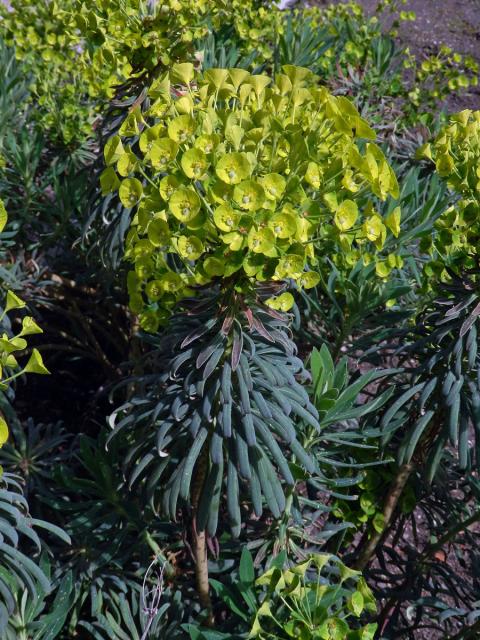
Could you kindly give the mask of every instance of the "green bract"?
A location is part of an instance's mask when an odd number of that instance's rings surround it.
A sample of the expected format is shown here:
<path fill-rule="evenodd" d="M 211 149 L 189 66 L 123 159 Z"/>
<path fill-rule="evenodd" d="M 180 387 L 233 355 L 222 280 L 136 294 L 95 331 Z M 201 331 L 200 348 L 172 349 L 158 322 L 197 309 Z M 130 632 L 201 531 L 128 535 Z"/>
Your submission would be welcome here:
<path fill-rule="evenodd" d="M 216 174 L 224 183 L 235 185 L 250 176 L 251 172 L 250 164 L 247 156 L 243 153 L 230 153 L 222 156 L 219 160 L 216 166 Z"/>
<path fill-rule="evenodd" d="M 256 588 L 265 590 L 255 611 L 255 617 L 248 637 L 260 640 L 295 638 L 306 640 L 344 640 L 348 638 L 363 640 L 372 640 L 377 628 L 377 624 L 368 624 L 354 630 L 349 626 L 349 618 L 360 618 L 365 611 L 376 612 L 376 603 L 372 592 L 359 572 L 350 569 L 335 557 L 324 554 L 309 555 L 306 560 L 287 569 L 274 566 L 261 575 L 255 582 Z M 360 627 L 359 623 L 351 627 Z"/>
<path fill-rule="evenodd" d="M 249 180 L 240 183 L 239 185 L 235 186 L 233 197 L 237 205 L 242 209 L 248 211 L 256 211 L 261 208 L 265 200 L 265 192 L 262 186 L 253 180 Z"/>
<path fill-rule="evenodd" d="M 187 177 L 198 180 L 205 176 L 205 173 L 208 167 L 209 163 L 204 152 L 196 148 L 191 148 L 184 153 L 181 159 L 181 165 Z"/>
<path fill-rule="evenodd" d="M 219 229 L 226 232 L 229 232 L 237 228 L 239 221 L 241 217 L 239 212 L 234 210 L 230 205 L 224 204 L 216 208 L 213 215 L 214 222 Z"/>
<path fill-rule="evenodd" d="M 185 223 L 193 220 L 200 209 L 201 204 L 200 199 L 196 192 L 190 188 L 181 186 L 176 190 L 174 191 L 169 200 L 169 208 L 172 214 L 180 221 Z"/>
<path fill-rule="evenodd" d="M 202 76 L 183 64 L 173 66 L 170 74 L 160 78 L 163 93 L 161 113 L 153 106 L 138 117 L 133 109 L 131 128 L 124 127 L 122 136 L 113 136 L 105 150 L 106 159 L 122 178 L 118 192 L 125 207 L 137 206 L 127 241 L 126 257 L 135 265 L 135 285 L 129 288 L 135 310 L 147 315 L 149 327 L 155 326 L 151 318 L 166 319 L 175 303 L 194 288 L 222 278 L 234 278 L 236 290 L 247 290 L 257 281 L 294 281 L 298 287 L 312 288 L 319 282 L 319 271 L 327 271 L 329 259 L 340 266 L 381 249 L 389 230 L 398 234 L 399 210 L 384 220 L 373 208 L 373 200 L 362 210 L 355 198 L 356 189 L 383 200 L 390 194 L 398 196 L 397 181 L 381 150 L 370 141 L 362 152 L 356 141 L 360 133 L 370 139 L 374 134 L 348 100 L 332 96 L 309 70 L 288 65 L 273 79 L 238 69 L 211 69 Z M 272 305 L 284 310 L 293 304 L 289 293 L 270 301 Z M 108 184 L 115 185 L 117 176 L 110 176 Z M 168 253 L 178 256 L 176 260 L 167 259 Z M 180 85 L 188 77 L 189 87 Z"/>
<path fill-rule="evenodd" d="M 170 230 L 168 225 L 166 221 L 157 217 L 156 219 L 151 220 L 148 226 L 147 235 L 148 233 L 148 239 L 153 246 L 157 247 L 166 246 L 170 239 Z"/>
<path fill-rule="evenodd" d="M 10 383 L 24 373 L 48 374 L 49 372 L 43 362 L 41 355 L 37 349 L 33 349 L 27 363 L 22 367 L 17 360 L 17 356 L 23 356 L 22 352 L 27 348 L 28 344 L 24 337 L 35 334 L 42 333 L 41 329 L 32 317 L 26 315 L 22 320 L 22 328 L 15 336 L 5 331 L 0 335 L 0 391 L 5 391 Z M 26 303 L 16 294 L 8 289 L 3 304 L 3 309 L 0 315 L 0 322 L 3 330 L 6 318 L 11 311 L 22 309 L 26 308 Z M 8 437 L 8 427 L 4 418 L 0 416 L 0 448 L 5 443 Z M 8 220 L 8 216 L 3 203 L 0 199 L 0 232 L 3 230 Z M 0 466 L 0 476 L 2 471 Z"/>
<path fill-rule="evenodd" d="M 201 241 L 198 237 L 192 236 L 189 237 L 185 236 L 180 236 L 177 241 L 177 246 L 179 255 L 183 258 L 190 260 L 196 260 L 200 257 L 203 252 L 203 245 Z"/>
<path fill-rule="evenodd" d="M 449 123 L 440 132 L 433 143 L 425 145 L 419 149 L 418 155 L 434 162 L 437 172 L 446 180 L 449 187 L 457 196 L 455 204 L 444 212 L 435 223 L 435 233 L 430 237 L 422 241 L 422 248 L 432 254 L 433 259 L 425 268 L 426 276 L 439 275 L 443 278 L 449 278 L 443 267 L 447 266 L 455 271 L 476 268 L 480 249 L 480 111 L 465 110 L 450 117 Z"/>
<path fill-rule="evenodd" d="M 122 203 L 126 208 L 130 208 L 136 205 L 139 201 L 143 193 L 142 183 L 137 178 L 127 178 L 121 182 L 119 189 L 119 193 L 120 199 Z"/>
<path fill-rule="evenodd" d="M 350 200 L 345 200 L 338 208 L 335 214 L 335 223 L 338 228 L 342 231 L 347 231 L 353 227 L 358 217 L 358 206 L 354 201 Z"/>

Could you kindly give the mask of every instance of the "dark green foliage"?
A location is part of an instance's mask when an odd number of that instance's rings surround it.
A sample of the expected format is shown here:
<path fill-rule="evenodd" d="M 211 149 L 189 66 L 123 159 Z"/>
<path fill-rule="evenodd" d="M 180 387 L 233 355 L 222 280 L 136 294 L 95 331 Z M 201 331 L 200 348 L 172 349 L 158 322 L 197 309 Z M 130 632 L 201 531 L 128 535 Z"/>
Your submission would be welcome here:
<path fill-rule="evenodd" d="M 19 586 L 15 595 L 16 599 L 16 610 L 10 617 L 5 633 L 5 640 L 17 640 L 31 637 L 32 633 L 38 640 L 52 640 L 58 637 L 62 631 L 72 600 L 72 581 L 71 574 L 67 573 L 54 590 L 54 597 L 48 598 L 49 594 L 39 587 L 33 595 Z M 46 557 L 42 555 L 41 562 L 41 568 L 50 577 L 51 566 Z"/>
<path fill-rule="evenodd" d="M 66 599 L 68 606 L 66 621 L 62 626 L 62 637 L 66 637 L 79 627 L 86 629 L 96 638 L 117 638 L 131 632 L 131 637 L 141 636 L 146 623 L 146 617 L 141 611 L 142 584 L 151 561 L 149 554 L 154 553 L 160 564 L 165 566 L 165 576 L 171 581 L 174 571 L 161 550 L 168 543 L 173 550 L 178 546 L 178 535 L 175 527 L 159 521 L 149 509 L 144 507 L 141 497 L 129 491 L 118 464 L 119 456 L 117 448 L 112 446 L 106 453 L 104 444 L 82 437 L 79 441 L 79 452 L 65 464 L 61 464 L 53 474 L 50 485 L 37 493 L 41 498 L 41 508 L 51 514 L 60 515 L 73 542 L 67 553 L 60 554 L 60 549 L 56 546 L 54 571 L 71 585 Z M 166 629 L 169 623 L 176 628 L 183 614 L 177 597 L 166 585 L 160 608 L 154 617 L 155 629 L 160 623 Z M 148 578 L 145 589 L 149 590 L 156 581 Z M 168 608 L 168 620 L 164 620 Z"/>
<path fill-rule="evenodd" d="M 203 57 L 202 64 L 203 69 L 218 68 L 231 68 L 236 67 L 248 69 L 255 63 L 256 51 L 251 52 L 248 56 L 244 56 L 239 50 L 235 38 L 234 29 L 230 26 L 216 32 L 211 31 L 205 39 L 197 44 L 198 51 L 202 52 Z"/>
<path fill-rule="evenodd" d="M 327 543 L 329 549 L 336 548 L 341 542 L 347 531 L 355 526 L 348 519 L 338 520 L 333 516 L 337 499 L 345 500 L 352 504 L 358 500 L 358 485 L 363 480 L 364 469 L 384 464 L 378 449 L 379 431 L 376 418 L 377 413 L 388 401 L 393 391 L 393 386 L 370 401 L 358 401 L 368 385 L 376 384 L 394 372 L 372 370 L 364 375 L 351 377 L 348 371 L 346 357 L 335 365 L 327 349 L 324 345 L 319 352 L 314 349 L 310 358 L 311 384 L 309 390 L 312 400 L 319 412 L 320 432 L 303 421 L 299 426 L 298 439 L 319 463 L 313 474 L 308 474 L 297 466 L 291 466 L 297 482 L 297 489 L 287 500 L 287 507 L 278 527 L 252 519 L 247 526 L 246 536 L 256 541 L 251 545 L 255 550 L 255 565 L 261 565 L 279 549 L 286 550 L 290 559 L 304 559 L 305 547 L 313 552 Z M 307 491 L 297 490 L 303 485 Z M 370 457 L 363 461 L 366 454 Z"/>
<path fill-rule="evenodd" d="M 301 12 L 285 12 L 283 28 L 272 44 L 271 63 L 256 67 L 257 51 L 245 52 L 233 29 L 223 26 L 196 45 L 203 69 L 235 66 L 265 72 L 290 64 L 309 67 L 337 94 L 349 96 L 375 128 L 400 181 L 399 200 L 371 203 L 382 217 L 401 206 L 401 234 L 388 236 L 382 255 L 399 254 L 404 263 L 385 280 L 376 275 L 374 265 L 335 266 L 332 255 L 322 256 L 329 274 L 315 289 L 296 293 L 295 318 L 279 315 L 261 304 L 265 290 L 250 299 L 203 291 L 180 307 L 163 333 L 139 336 L 125 306 L 124 239 L 133 215 L 113 195 L 102 196 L 97 179 L 104 165 L 100 150 L 134 105 L 149 109 L 148 76 L 141 74 L 119 88 L 87 145 L 69 150 L 41 130 L 29 87 L 11 51 L 0 45 L 0 193 L 9 211 L 9 224 L 2 236 L 0 275 L 4 287 L 21 291 L 45 333 L 34 338 L 54 374 L 19 384 L 0 399 L 0 408 L 10 428 L 10 440 L 0 451 L 0 460 L 6 471 L 0 482 L 0 636 L 10 640 L 144 640 L 148 638 L 211 640 L 247 638 L 261 604 L 270 600 L 283 628 L 265 623 L 272 637 L 285 637 L 295 617 L 275 590 L 255 583 L 270 568 L 299 564 L 312 552 L 335 553 L 349 565 L 367 538 L 384 527 L 383 504 L 400 464 L 414 463 L 408 483 L 364 574 L 378 599 L 379 639 L 474 638 L 479 634 L 478 478 L 480 411 L 477 273 L 465 273 L 429 293 L 423 269 L 436 220 L 456 199 L 430 165 L 414 160 L 415 151 L 438 127 L 442 114 L 419 115 L 404 98 L 412 86 L 400 84 L 404 51 L 371 22 L 364 47 L 361 19 L 340 17 L 314 28 Z M 196 593 L 190 535 L 193 494 L 199 498 L 196 525 L 206 531 L 215 628 L 205 629 Z M 339 563 L 333 555 L 321 577 L 333 609 L 351 596 L 338 586 Z M 362 210 L 369 205 L 362 193 L 353 195 Z M 350 637 L 360 637 L 359 620 Z M 164 568 L 160 582 L 155 567 Z"/>
<path fill-rule="evenodd" d="M 0 488 L 0 633 L 5 633 L 10 619 L 18 604 L 18 594 L 24 592 L 33 600 L 37 597 L 37 593 L 48 594 L 51 589 L 50 581 L 38 562 L 38 558 L 42 549 L 42 543 L 39 534 L 42 529 L 50 532 L 67 544 L 71 543 L 69 537 L 59 528 L 54 525 L 31 517 L 29 513 L 28 503 L 22 494 L 19 478 L 10 474 L 3 474 Z"/>
<path fill-rule="evenodd" d="M 45 494 L 51 478 L 52 469 L 56 468 L 71 455 L 68 444 L 72 436 L 66 432 L 65 428 L 61 423 L 53 424 L 35 424 L 31 418 L 24 424 L 20 423 L 11 407 L 4 407 L 3 410 L 9 418 L 11 435 L 9 440 L 0 451 L 0 462 L 13 472 L 22 476 L 25 483 L 24 492 L 26 496 L 37 493 Z"/>
<path fill-rule="evenodd" d="M 387 444 L 397 430 L 401 435 L 401 440 L 397 448 L 397 457 L 400 464 L 408 462 L 413 458 L 424 466 L 427 477 L 431 480 L 437 471 L 448 444 L 457 450 L 459 466 L 463 469 L 478 467 L 478 443 L 472 448 L 470 441 L 473 434 L 470 428 L 472 424 L 477 438 L 480 429 L 479 414 L 480 407 L 477 320 L 480 315 L 480 303 L 475 291 L 474 281 L 465 274 L 462 279 L 452 274 L 452 281 L 443 285 L 443 296 L 432 302 L 418 318 L 414 330 L 401 337 L 402 345 L 394 351 L 395 357 L 416 362 L 415 366 L 407 365 L 402 376 L 406 376 L 406 383 L 399 385 L 390 405 L 380 421 L 384 432 L 383 442 Z"/>
<path fill-rule="evenodd" d="M 275 60 L 278 69 L 287 64 L 309 68 L 315 73 L 321 73 L 322 55 L 336 42 L 326 24 L 320 28 L 314 26 L 300 14 L 288 13 L 283 25 L 283 31 L 280 35 L 276 45 Z"/>
<path fill-rule="evenodd" d="M 289 334 L 289 319 L 260 304 L 249 305 L 239 296 L 226 303 L 219 296 L 192 300 L 186 309 L 173 317 L 167 331 L 148 358 L 148 368 L 156 372 L 134 380 L 135 395 L 115 411 L 113 436 L 126 431 L 132 445 L 126 459 L 131 485 L 141 481 L 154 505 L 156 491 L 162 486 L 161 511 L 172 519 L 176 518 L 178 507 L 187 503 L 194 486 L 195 467 L 205 458 L 207 469 L 207 478 L 200 494 L 198 526 L 215 536 L 224 482 L 227 494 L 227 509 L 233 533 L 238 536 L 241 525 L 241 496 L 248 495 L 257 518 L 263 514 L 263 500 L 276 519 L 285 510 L 285 490 L 295 482 L 287 461 L 294 456 L 298 464 L 311 472 L 316 466 L 297 439 L 296 423 L 300 420 L 319 430 L 318 413 L 299 380 L 308 376 Z"/>

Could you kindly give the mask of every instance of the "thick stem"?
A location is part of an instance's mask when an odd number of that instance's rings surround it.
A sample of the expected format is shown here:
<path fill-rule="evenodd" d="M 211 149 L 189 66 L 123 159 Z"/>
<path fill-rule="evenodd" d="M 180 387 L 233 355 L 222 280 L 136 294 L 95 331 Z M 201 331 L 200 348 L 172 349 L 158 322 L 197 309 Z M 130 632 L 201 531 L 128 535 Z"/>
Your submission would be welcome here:
<path fill-rule="evenodd" d="M 202 490 L 204 485 L 207 473 L 208 457 L 208 447 L 204 446 L 196 465 L 193 476 L 192 481 L 191 501 L 192 509 L 191 534 L 192 534 L 192 549 L 195 565 L 196 585 L 200 604 L 207 614 L 206 625 L 210 627 L 214 624 L 213 612 L 209 589 L 208 559 L 206 539 L 206 531 L 197 531 L 196 522 L 198 507 Z"/>
<path fill-rule="evenodd" d="M 214 621 L 213 617 L 212 606 L 209 590 L 209 584 L 208 563 L 206 539 L 205 531 L 196 532 L 195 522 L 193 522 L 192 532 L 193 538 L 193 550 L 195 562 L 196 582 L 199 599 L 200 603 L 207 613 L 207 618 L 206 622 L 207 626 L 213 626 Z"/>
<path fill-rule="evenodd" d="M 369 538 L 366 532 L 359 546 L 361 550 L 353 566 L 358 570 L 363 570 L 369 563 L 391 521 L 399 500 L 402 494 L 406 484 L 414 468 L 413 462 L 410 462 L 400 467 L 396 476 L 390 486 L 385 500 L 383 509 L 384 527 L 381 532 L 375 531 Z"/>

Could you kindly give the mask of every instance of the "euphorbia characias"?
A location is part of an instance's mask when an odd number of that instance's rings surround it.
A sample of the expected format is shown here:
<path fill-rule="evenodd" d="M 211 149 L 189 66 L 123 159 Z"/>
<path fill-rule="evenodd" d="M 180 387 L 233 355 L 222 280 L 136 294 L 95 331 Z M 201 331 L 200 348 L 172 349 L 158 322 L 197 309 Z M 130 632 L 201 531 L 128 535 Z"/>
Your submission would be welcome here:
<path fill-rule="evenodd" d="M 11 335 L 11 331 L 3 331 L 0 337 L 0 391 L 4 391 L 8 388 L 8 384 L 24 373 L 48 374 L 49 372 L 44 364 L 40 353 L 37 349 L 33 349 L 25 365 L 21 366 L 17 360 L 17 356 L 27 348 L 26 336 L 41 333 L 41 329 L 32 317 L 27 316 L 22 319 L 22 328 L 17 334 Z M 13 292 L 9 290 L 6 294 L 3 310 L 0 316 L 0 324 L 4 324 L 9 312 L 26 307 L 26 303 Z M 5 420 L 0 414 L 0 447 L 5 443 L 8 437 L 8 428 Z M 8 219 L 6 210 L 2 201 L 0 199 L 0 234 L 4 229 Z"/>
<path fill-rule="evenodd" d="M 446 180 L 449 188 L 459 196 L 458 200 L 441 215 L 435 223 L 435 232 L 428 237 L 422 240 L 421 247 L 432 254 L 432 260 L 424 267 L 427 277 L 435 274 L 445 278 L 450 278 L 445 269 L 445 265 L 457 272 L 477 266 L 480 231 L 480 111 L 467 110 L 451 115 L 448 123 L 439 133 L 433 142 L 424 145 L 418 150 L 418 155 L 433 162 L 437 173 Z"/>
<path fill-rule="evenodd" d="M 154 330 L 167 319 L 176 303 L 199 286 L 221 282 L 247 293 L 257 282 L 282 281 L 303 289 L 315 286 L 326 268 L 326 257 L 341 266 L 379 253 L 389 231 L 398 234 L 399 210 L 384 219 L 374 208 L 375 199 L 384 200 L 390 195 L 398 197 L 398 181 L 379 147 L 372 142 L 376 135 L 348 99 L 331 95 L 308 69 L 286 65 L 274 80 L 265 75 L 253 75 L 243 69 L 210 69 L 201 75 L 189 62 L 174 66 L 150 88 L 152 106 L 144 112 L 134 108 L 119 132 L 106 143 L 105 154 L 106 168 L 101 179 L 105 193 L 118 189 L 123 206 L 134 211 L 126 245 L 126 257 L 134 266 L 128 281 L 132 309 L 139 314 L 143 329 Z M 293 295 L 285 293 L 268 301 L 272 307 L 288 311 L 293 303 Z M 361 139 L 370 140 L 364 147 L 358 144 Z"/>

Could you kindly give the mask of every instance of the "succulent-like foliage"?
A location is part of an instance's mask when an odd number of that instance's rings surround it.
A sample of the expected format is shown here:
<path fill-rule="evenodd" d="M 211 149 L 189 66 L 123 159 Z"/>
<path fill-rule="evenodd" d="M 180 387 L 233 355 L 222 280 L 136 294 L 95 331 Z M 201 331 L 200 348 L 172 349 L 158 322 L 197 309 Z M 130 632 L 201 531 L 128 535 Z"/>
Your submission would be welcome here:
<path fill-rule="evenodd" d="M 54 597 L 49 601 L 53 588 L 47 591 L 38 586 L 33 595 L 22 585 L 17 583 L 14 595 L 15 599 L 15 609 L 10 616 L 4 634 L 5 640 L 27 640 L 33 636 L 39 640 L 52 640 L 60 636 L 69 610 L 71 606 L 72 594 L 72 583 L 71 574 L 69 571 L 56 587 Z M 40 567 L 45 573 L 46 578 L 51 579 L 51 566 L 45 553 L 40 560 Z"/>
<path fill-rule="evenodd" d="M 152 496 L 159 488 L 162 495 L 161 510 L 175 520 L 179 506 L 188 504 L 194 494 L 199 501 L 197 527 L 213 536 L 217 530 L 219 511 L 223 512 L 222 494 L 226 488 L 227 508 L 234 535 L 239 535 L 242 518 L 242 499 L 248 496 L 256 514 L 261 517 L 264 501 L 274 516 L 278 518 L 285 507 L 285 490 L 296 483 L 287 461 L 294 456 L 298 463 L 312 472 L 315 465 L 297 439 L 295 421 L 301 418 L 318 430 L 318 412 L 312 405 L 300 381 L 306 374 L 289 334 L 288 318 L 259 303 L 249 304 L 240 295 L 232 293 L 228 304 L 223 296 L 190 301 L 187 310 L 172 316 L 169 328 L 149 358 L 149 368 L 154 370 L 137 381 L 134 397 L 117 410 L 113 435 L 126 430 L 134 432 L 133 444 L 126 461 L 131 467 L 131 483 L 142 479 Z M 199 469 L 205 481 L 198 479 Z"/>
<path fill-rule="evenodd" d="M 404 430 L 403 439 L 398 449 L 399 463 L 409 463 L 412 459 L 424 463 L 427 458 L 427 476 L 432 479 L 445 452 L 448 443 L 458 449 L 460 468 L 465 469 L 479 463 L 478 456 L 470 446 L 471 424 L 479 432 L 478 340 L 477 323 L 480 312 L 480 303 L 476 292 L 478 273 L 477 240 L 480 208 L 478 164 L 480 159 L 480 113 L 467 110 L 454 116 L 433 142 L 421 148 L 419 154 L 434 161 L 437 171 L 453 192 L 453 204 L 437 218 L 432 235 L 422 241 L 421 246 L 430 250 L 432 257 L 423 270 L 426 276 L 435 276 L 429 283 L 434 299 L 425 303 L 424 310 L 417 316 L 415 329 L 401 335 L 401 345 L 395 353 L 414 360 L 416 365 L 407 367 L 408 381 L 397 393 L 397 397 L 382 419 L 386 442 L 398 427 Z"/>
<path fill-rule="evenodd" d="M 19 478 L 10 474 L 5 474 L 0 466 L 0 632 L 3 637 L 11 638 L 14 627 L 7 628 L 14 613 L 18 613 L 18 608 L 23 606 L 29 594 L 33 600 L 50 592 L 51 587 L 49 579 L 32 555 L 32 550 L 36 548 L 36 556 L 42 551 L 42 543 L 37 532 L 37 528 L 45 528 L 68 544 L 70 538 L 57 526 L 31 517 L 27 501 L 23 495 Z M 12 311 L 22 309 L 26 306 L 25 302 L 9 289 L 6 293 L 0 320 L 2 331 L 0 342 L 0 392 L 4 401 L 6 391 L 11 393 L 10 385 L 17 378 L 26 373 L 48 374 L 39 351 L 34 348 L 25 363 L 21 365 L 16 359 L 28 347 L 26 337 L 43 332 L 31 316 L 23 316 L 20 330 L 16 334 L 12 329 L 9 315 Z M 0 447 L 4 445 L 8 438 L 8 426 L 4 416 L 0 413 Z M 5 229 L 8 218 L 4 204 L 0 199 L 0 233 Z M 27 540 L 27 548 L 21 548 Z M 20 602 L 19 593 L 24 593 Z"/>
<path fill-rule="evenodd" d="M 3 474 L 0 483 L 0 586 L 1 590 L 0 605 L 0 633 L 4 634 L 10 617 L 20 603 L 16 601 L 16 596 L 19 590 L 27 590 L 32 598 L 36 597 L 38 592 L 46 594 L 50 592 L 51 588 L 50 581 L 38 564 L 32 557 L 32 553 L 20 547 L 28 540 L 30 546 L 39 554 L 42 548 L 42 544 L 38 534 L 38 529 L 45 528 L 68 543 L 70 538 L 57 527 L 49 523 L 35 519 L 30 516 L 27 502 L 22 494 L 18 478 L 9 474 Z"/>
<path fill-rule="evenodd" d="M 380 432 L 376 415 L 389 400 L 394 390 L 391 385 L 369 401 L 361 397 L 369 388 L 391 375 L 392 371 L 373 369 L 361 375 L 349 375 L 347 359 L 342 357 L 335 365 L 327 348 L 324 344 L 319 351 L 313 349 L 309 362 L 311 380 L 306 388 L 318 413 L 319 430 L 305 421 L 299 421 L 297 428 L 297 438 L 317 463 L 313 472 L 307 473 L 296 464 L 291 467 L 296 479 L 295 489 L 288 497 L 285 512 L 277 523 L 249 518 L 244 534 L 256 540 L 255 551 L 255 565 L 261 564 L 266 559 L 284 549 L 290 560 L 304 560 L 306 549 L 317 550 L 327 542 L 331 549 L 335 540 L 344 539 L 355 528 L 356 520 L 349 517 L 363 500 L 362 487 L 370 474 L 378 474 L 383 468 L 378 442 Z M 350 507 L 348 515 L 337 519 L 339 502 Z"/>
<path fill-rule="evenodd" d="M 65 428 L 61 423 L 53 424 L 35 424 L 33 420 L 29 419 L 26 424 L 21 423 L 10 404 L 6 401 L 4 407 L 2 401 L 2 410 L 9 425 L 10 437 L 0 451 L 0 462 L 12 472 L 21 476 L 24 482 L 24 493 L 28 499 L 29 495 L 47 494 L 51 470 L 70 457 L 71 453 L 68 443 L 71 439 Z"/>
<path fill-rule="evenodd" d="M 387 443 L 395 430 L 402 429 L 403 439 L 397 449 L 399 463 L 409 463 L 412 459 L 425 465 L 428 477 L 432 480 L 449 444 L 458 450 L 460 468 L 464 469 L 479 465 L 478 446 L 472 449 L 470 425 L 474 425 L 477 442 L 480 429 L 479 418 L 480 399 L 477 320 L 480 315 L 480 303 L 473 280 L 465 272 L 462 278 L 451 273 L 451 281 L 442 285 L 444 295 L 434 301 L 417 320 L 416 328 L 408 336 L 402 335 L 404 344 L 396 350 L 396 356 L 417 361 L 416 366 L 407 366 L 408 381 L 403 385 L 399 385 L 393 401 L 384 414 L 381 423 L 385 431 L 384 439 Z"/>
<path fill-rule="evenodd" d="M 104 638 L 102 631 L 110 638 L 119 637 L 128 630 L 133 638 L 138 628 L 140 638 L 146 617 L 140 606 L 143 581 L 151 560 L 149 554 L 153 552 L 160 563 L 165 565 L 165 575 L 174 573 L 162 551 L 170 545 L 175 546 L 177 535 L 175 527 L 158 519 L 144 500 L 144 496 L 130 492 L 121 470 L 119 450 L 113 443 L 106 452 L 104 439 L 99 445 L 92 439 L 80 437 L 76 459 L 60 464 L 50 485 L 42 491 L 42 500 L 48 509 L 66 522 L 65 528 L 73 540 L 68 554 L 54 564 L 56 572 L 64 576 L 70 574 L 71 590 L 64 633 L 71 634 L 79 628 L 87 630 L 94 637 Z M 161 603 L 162 613 L 172 600 L 170 590 L 165 588 L 166 593 Z M 146 590 L 151 588 L 150 579 L 146 580 Z M 160 617 L 155 615 L 155 626 Z"/>

